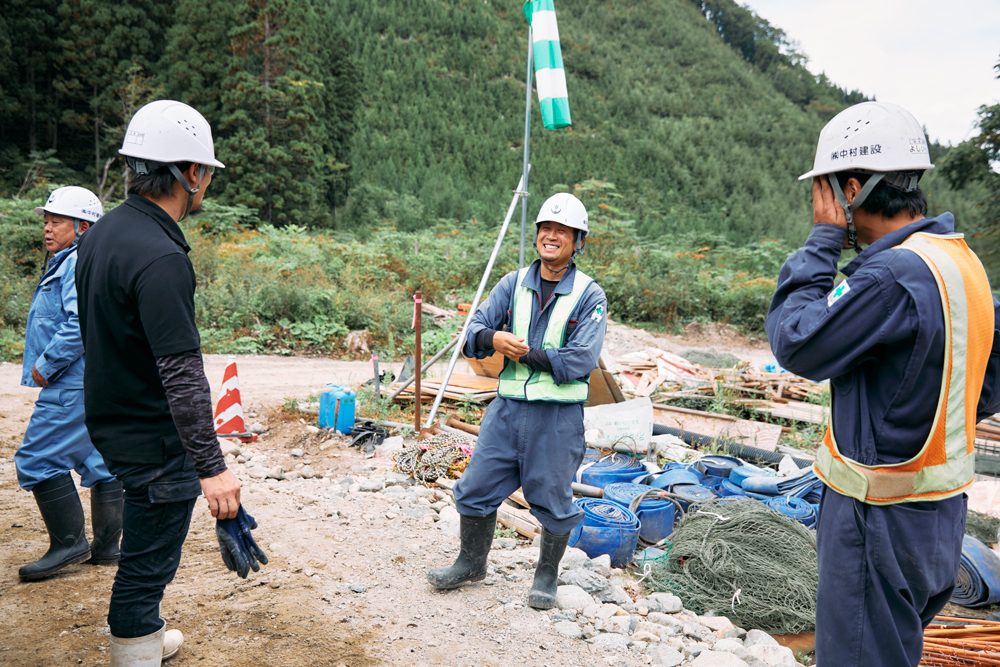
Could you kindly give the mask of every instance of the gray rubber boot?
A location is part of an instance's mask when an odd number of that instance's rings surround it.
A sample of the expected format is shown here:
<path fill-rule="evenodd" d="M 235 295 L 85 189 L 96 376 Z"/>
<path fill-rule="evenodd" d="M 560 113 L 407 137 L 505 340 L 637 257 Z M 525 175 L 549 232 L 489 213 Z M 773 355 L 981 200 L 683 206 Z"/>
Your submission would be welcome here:
<path fill-rule="evenodd" d="M 564 554 L 571 532 L 559 535 L 553 534 L 543 527 L 541 537 L 540 553 L 531 590 L 528 596 L 528 606 L 541 610 L 552 609 L 556 603 L 556 599 L 559 564 Z"/>
<path fill-rule="evenodd" d="M 85 521 L 82 505 L 74 482 L 70 474 L 67 473 L 56 478 L 39 483 L 32 490 L 49 535 L 50 547 L 43 557 L 18 569 L 21 581 L 33 581 L 43 579 L 53 575 L 67 566 L 83 562 L 90 558 L 90 550 L 85 531 Z"/>
<path fill-rule="evenodd" d="M 165 626 L 154 633 L 139 638 L 119 638 L 112 635 L 110 639 L 110 648 L 109 655 L 111 667 L 160 667 L 163 658 Z"/>
<path fill-rule="evenodd" d="M 495 512 L 485 517 L 460 515 L 460 528 L 461 548 L 459 556 L 452 566 L 444 568 L 433 568 L 428 573 L 428 582 L 437 588 L 446 589 L 456 588 L 467 582 L 481 581 L 486 578 L 488 556 L 494 535 L 497 515 Z"/>
<path fill-rule="evenodd" d="M 122 534 L 123 508 L 123 487 L 122 482 L 115 480 L 97 484 L 91 490 L 91 518 L 93 533 L 93 540 L 91 546 L 91 557 L 86 563 L 97 565 L 116 565 L 120 557 L 120 541 Z"/>

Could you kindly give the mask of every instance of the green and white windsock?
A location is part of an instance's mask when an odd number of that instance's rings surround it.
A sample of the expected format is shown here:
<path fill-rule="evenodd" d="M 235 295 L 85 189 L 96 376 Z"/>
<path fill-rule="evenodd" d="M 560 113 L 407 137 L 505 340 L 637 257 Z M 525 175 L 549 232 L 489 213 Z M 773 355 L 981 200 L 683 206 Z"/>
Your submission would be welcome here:
<path fill-rule="evenodd" d="M 548 129 L 558 129 L 571 125 L 571 121 L 565 73 L 553 0 L 528 0 L 524 6 L 524 12 L 531 26 L 536 83 L 544 127 Z"/>

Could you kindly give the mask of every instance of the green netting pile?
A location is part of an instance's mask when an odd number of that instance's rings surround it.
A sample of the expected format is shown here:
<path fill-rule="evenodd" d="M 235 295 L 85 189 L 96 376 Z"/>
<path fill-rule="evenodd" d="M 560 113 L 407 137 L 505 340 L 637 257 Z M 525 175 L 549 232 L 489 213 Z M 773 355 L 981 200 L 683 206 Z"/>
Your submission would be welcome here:
<path fill-rule="evenodd" d="M 790 634 L 813 631 L 815 626 L 818 573 L 815 535 L 800 524 L 752 499 L 727 499 L 714 500 L 691 506 L 671 537 L 670 556 L 650 564 L 649 578 L 657 588 L 677 594 L 687 608 L 699 614 L 711 610 L 726 616 L 736 624 L 747 629 L 760 629 L 773 634 Z"/>
<path fill-rule="evenodd" d="M 970 509 L 967 514 L 965 534 L 972 536 L 987 544 L 993 544 L 998 542 L 998 532 L 1000 532 L 1000 518 L 993 517 Z"/>

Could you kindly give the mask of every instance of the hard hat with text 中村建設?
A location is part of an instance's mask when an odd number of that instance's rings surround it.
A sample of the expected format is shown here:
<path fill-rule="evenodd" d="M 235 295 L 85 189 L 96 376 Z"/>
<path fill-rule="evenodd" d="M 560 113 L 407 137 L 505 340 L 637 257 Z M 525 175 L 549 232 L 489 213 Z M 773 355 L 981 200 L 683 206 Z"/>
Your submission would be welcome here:
<path fill-rule="evenodd" d="M 125 156 L 130 166 L 147 162 L 154 163 L 151 168 L 135 169 L 141 174 L 166 164 L 181 162 L 192 162 L 207 166 L 225 168 L 224 164 L 216 160 L 210 124 L 198 111 L 186 104 L 172 100 L 158 100 L 145 105 L 135 113 L 130 121 L 119 153 Z"/>
<path fill-rule="evenodd" d="M 556 222 L 581 231 L 584 237 L 589 233 L 588 222 L 588 215 L 585 207 L 581 201 L 573 195 L 568 193 L 559 193 L 547 199 L 541 206 L 535 222 L 536 227 L 543 222 Z"/>
<path fill-rule="evenodd" d="M 103 206 L 97 195 L 85 188 L 77 186 L 65 186 L 52 191 L 44 206 L 34 208 L 34 213 L 44 215 L 46 212 L 72 218 L 76 220 L 85 221 L 92 224 L 98 221 L 103 216 Z"/>
<path fill-rule="evenodd" d="M 812 170 L 800 176 L 798 180 L 844 171 L 881 172 L 915 172 L 933 169 L 923 129 L 912 114 L 897 105 L 879 102 L 865 102 L 853 106 L 836 115 L 821 131 Z"/>

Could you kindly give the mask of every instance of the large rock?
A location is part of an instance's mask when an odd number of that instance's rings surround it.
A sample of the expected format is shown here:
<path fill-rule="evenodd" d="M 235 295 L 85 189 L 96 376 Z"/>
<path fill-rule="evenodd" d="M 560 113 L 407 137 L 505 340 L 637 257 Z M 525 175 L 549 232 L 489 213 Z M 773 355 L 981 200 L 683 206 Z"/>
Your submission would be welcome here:
<path fill-rule="evenodd" d="M 581 610 L 595 603 L 591 595 L 578 586 L 568 585 L 568 586 L 558 586 L 556 597 L 556 603 L 559 608 L 564 610 L 567 609 Z"/>
<path fill-rule="evenodd" d="M 609 588 L 609 583 L 607 579 L 591 570 L 583 568 L 572 569 L 562 573 L 559 578 L 559 583 L 563 585 L 575 585 L 592 594 L 604 591 Z"/>
<path fill-rule="evenodd" d="M 651 656 L 651 664 L 657 667 L 676 667 L 682 664 L 685 659 L 681 653 L 667 646 L 654 646 L 646 652 Z"/>
<path fill-rule="evenodd" d="M 586 553 L 579 549 L 572 547 L 568 547 L 565 551 L 563 557 L 560 562 L 560 569 L 572 570 L 583 567 L 591 567 L 591 562 Z"/>
<path fill-rule="evenodd" d="M 374 477 L 361 483 L 360 490 L 364 492 L 377 492 L 381 491 L 385 488 L 385 484 L 382 478 Z"/>
<path fill-rule="evenodd" d="M 778 642 L 768 634 L 760 630 L 753 629 L 748 631 L 744 640 L 743 639 L 744 646 L 748 649 L 754 646 L 779 646 Z"/>
<path fill-rule="evenodd" d="M 742 642 L 740 640 L 732 638 L 725 638 L 718 641 L 713 645 L 712 650 L 718 652 L 728 652 L 732 653 L 741 659 L 746 660 L 748 653 Z"/>
<path fill-rule="evenodd" d="M 666 627 L 676 634 L 682 631 L 684 624 L 683 622 L 670 615 L 658 612 L 652 612 L 646 617 L 649 622 L 655 623 Z"/>
<path fill-rule="evenodd" d="M 727 617 L 721 616 L 699 616 L 698 621 L 700 624 L 716 632 L 724 631 L 735 626 L 733 624 Z"/>
<path fill-rule="evenodd" d="M 579 639 L 583 638 L 583 633 L 580 627 L 575 622 L 567 620 L 557 622 L 553 625 L 553 629 L 559 634 L 572 639 Z"/>
<path fill-rule="evenodd" d="M 628 637 L 624 635 L 611 633 L 609 634 L 601 634 L 591 640 L 592 645 L 596 648 L 611 651 L 617 651 L 626 652 L 628 645 Z"/>
<path fill-rule="evenodd" d="M 746 649 L 748 655 L 761 661 L 769 667 L 796 667 L 797 662 L 791 649 L 778 645 L 756 645 Z"/>
<path fill-rule="evenodd" d="M 612 583 L 604 590 L 597 593 L 596 596 L 601 602 L 618 604 L 620 606 L 633 603 L 630 597 L 621 586 Z"/>
<path fill-rule="evenodd" d="M 666 593 L 652 593 L 646 599 L 651 603 L 655 603 L 657 607 L 656 611 L 671 614 L 680 612 L 683 608 L 682 602 L 680 598 L 674 595 Z M 649 604 L 650 611 L 653 611 L 652 604 Z"/>
<path fill-rule="evenodd" d="M 240 456 L 241 452 L 241 448 L 239 444 L 229 439 L 218 438 L 219 443 L 223 454 L 225 456 L 232 454 L 234 456 Z"/>
<path fill-rule="evenodd" d="M 748 667 L 747 663 L 732 653 L 710 650 L 701 652 L 696 658 L 689 663 L 691 667 Z"/>

